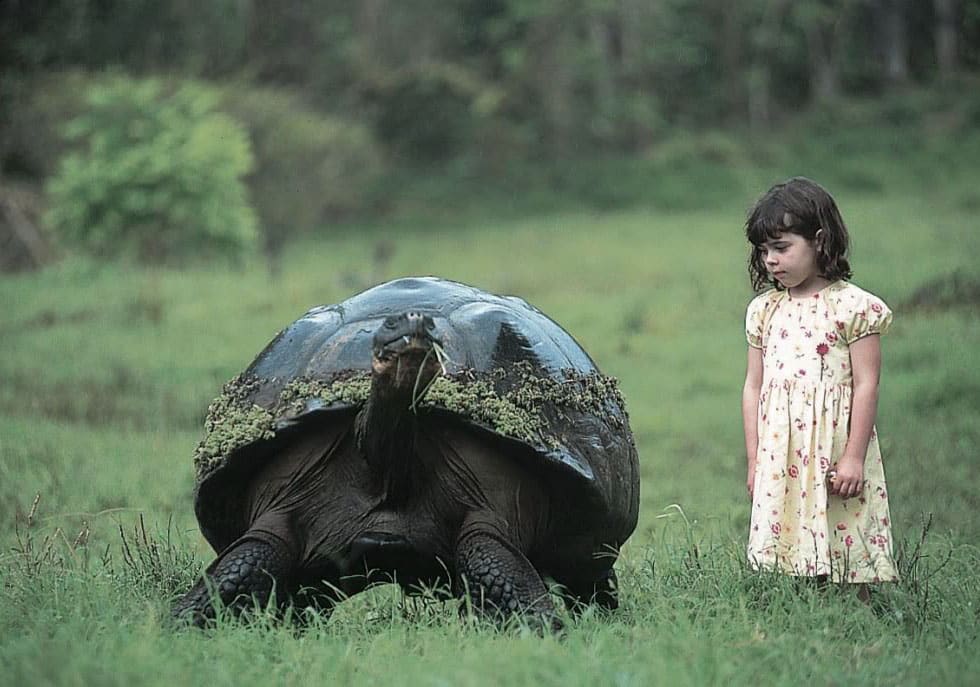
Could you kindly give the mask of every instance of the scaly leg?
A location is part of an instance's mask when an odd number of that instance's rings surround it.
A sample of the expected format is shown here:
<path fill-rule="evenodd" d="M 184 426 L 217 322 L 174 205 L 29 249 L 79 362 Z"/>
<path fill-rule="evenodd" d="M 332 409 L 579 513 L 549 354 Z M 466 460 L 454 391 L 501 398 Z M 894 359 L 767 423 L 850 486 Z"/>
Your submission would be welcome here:
<path fill-rule="evenodd" d="M 503 621 L 516 614 L 525 614 L 529 621 L 542 630 L 559 631 L 562 626 L 543 580 L 527 558 L 510 542 L 492 515 L 468 516 L 458 538 L 456 548 L 456 563 L 463 588 L 467 591 L 472 606 L 481 614 Z"/>
<path fill-rule="evenodd" d="M 285 588 L 296 564 L 295 555 L 285 541 L 266 533 L 259 536 L 247 534 L 230 546 L 209 567 L 202 578 L 173 606 L 172 615 L 175 619 L 202 627 L 215 617 L 215 600 L 237 613 L 252 607 L 256 603 L 264 607 L 275 590 L 277 603 L 282 603 L 286 597 Z"/>

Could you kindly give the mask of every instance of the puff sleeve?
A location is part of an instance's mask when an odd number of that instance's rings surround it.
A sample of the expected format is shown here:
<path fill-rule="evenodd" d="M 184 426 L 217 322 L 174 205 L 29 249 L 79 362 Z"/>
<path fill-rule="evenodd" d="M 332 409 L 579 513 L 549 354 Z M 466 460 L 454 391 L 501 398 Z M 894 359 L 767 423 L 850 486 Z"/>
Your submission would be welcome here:
<path fill-rule="evenodd" d="M 853 301 L 851 310 L 844 329 L 844 338 L 848 345 L 868 335 L 885 333 L 891 324 L 893 315 L 891 310 L 882 300 L 870 293 L 862 292 Z"/>
<path fill-rule="evenodd" d="M 763 348 L 763 334 L 766 306 L 769 300 L 768 294 L 763 294 L 754 298 L 746 308 L 745 327 L 746 339 L 750 347 L 759 348 Z"/>

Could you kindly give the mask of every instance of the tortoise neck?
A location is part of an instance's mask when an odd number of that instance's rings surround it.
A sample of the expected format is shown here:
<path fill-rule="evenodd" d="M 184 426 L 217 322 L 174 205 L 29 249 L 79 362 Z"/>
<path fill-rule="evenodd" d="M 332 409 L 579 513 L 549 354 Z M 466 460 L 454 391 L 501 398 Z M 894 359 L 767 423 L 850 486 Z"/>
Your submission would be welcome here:
<path fill-rule="evenodd" d="M 356 432 L 357 444 L 371 472 L 375 484 L 384 501 L 402 502 L 412 490 L 412 476 L 417 468 L 416 434 L 418 416 L 410 409 L 411 394 L 392 393 L 390 389 L 379 389 L 373 383 L 371 394 L 356 419 Z"/>

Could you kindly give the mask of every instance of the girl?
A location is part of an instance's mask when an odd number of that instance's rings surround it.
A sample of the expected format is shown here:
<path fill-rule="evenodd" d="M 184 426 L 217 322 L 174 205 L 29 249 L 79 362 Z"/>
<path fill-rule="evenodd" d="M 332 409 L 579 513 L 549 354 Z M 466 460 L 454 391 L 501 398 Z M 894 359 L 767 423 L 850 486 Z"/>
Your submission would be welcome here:
<path fill-rule="evenodd" d="M 881 300 L 847 281 L 852 273 L 847 259 L 848 233 L 834 200 L 822 187 L 807 178 L 794 178 L 771 188 L 756 204 L 746 221 L 746 235 L 752 246 L 748 269 L 755 292 L 771 287 L 753 299 L 747 309 L 748 368 L 743 393 L 743 416 L 748 465 L 747 486 L 752 503 L 748 556 L 754 569 L 773 569 L 793 575 L 861 584 L 860 597 L 867 599 L 866 583 L 898 580 L 893 557 L 887 492 L 875 428 L 880 362 L 879 336 L 890 324 L 891 312 Z"/>

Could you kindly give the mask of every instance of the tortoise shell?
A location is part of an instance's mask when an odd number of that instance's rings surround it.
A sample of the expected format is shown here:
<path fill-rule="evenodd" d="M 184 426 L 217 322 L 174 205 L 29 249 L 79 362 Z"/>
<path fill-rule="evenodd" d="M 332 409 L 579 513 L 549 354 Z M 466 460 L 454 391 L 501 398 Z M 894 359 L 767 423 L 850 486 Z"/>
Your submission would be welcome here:
<path fill-rule="evenodd" d="M 636 474 L 636 453 L 625 407 L 615 379 L 601 374 L 591 358 L 565 329 L 519 297 L 495 295 L 465 284 L 432 277 L 399 279 L 373 287 L 337 304 L 313 308 L 275 337 L 242 374 L 230 381 L 209 409 L 204 436 L 195 453 L 199 498 L 204 483 L 217 480 L 233 466 L 236 473 L 275 453 L 269 450 L 280 437 L 328 414 L 355 414 L 369 396 L 373 335 L 386 317 L 411 310 L 431 315 L 445 356 L 444 369 L 421 400 L 417 411 L 436 421 L 457 421 L 529 450 L 521 452 L 587 485 L 603 501 L 613 497 L 614 487 L 605 477 L 622 471 L 624 481 Z"/>

